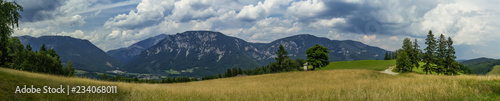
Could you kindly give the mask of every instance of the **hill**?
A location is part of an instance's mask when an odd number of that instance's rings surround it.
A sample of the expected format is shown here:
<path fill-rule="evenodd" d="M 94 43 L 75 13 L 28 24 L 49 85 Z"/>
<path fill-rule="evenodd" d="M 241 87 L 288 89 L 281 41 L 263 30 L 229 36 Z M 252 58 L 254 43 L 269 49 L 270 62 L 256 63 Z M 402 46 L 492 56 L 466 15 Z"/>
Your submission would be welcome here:
<path fill-rule="evenodd" d="M 486 74 L 487 75 L 495 75 L 500 76 L 500 65 L 498 65 L 494 66 L 494 67 L 491 71 Z"/>
<path fill-rule="evenodd" d="M 45 44 L 48 49 L 54 49 L 59 56 L 62 62 L 65 63 L 69 60 L 72 60 L 75 67 L 75 69 L 98 72 L 104 72 L 108 70 L 117 69 L 123 66 L 123 63 L 110 56 L 87 40 L 80 39 L 74 38 L 67 36 L 42 36 L 37 38 L 28 36 L 19 36 L 20 41 L 25 45 L 29 44 L 33 47 L 33 51 L 38 51 L 42 44 Z"/>
<path fill-rule="evenodd" d="M 269 43 L 250 43 L 238 38 L 227 36 L 220 32 L 204 31 L 187 31 L 182 33 L 178 33 L 174 35 L 168 35 L 161 41 L 140 53 L 137 58 L 125 66 L 125 71 L 152 74 L 158 74 L 172 76 L 201 76 L 212 75 L 225 72 L 226 69 L 235 68 L 250 69 L 265 65 L 274 61 L 275 53 L 279 45 L 283 45 L 288 52 L 288 56 L 293 59 L 302 58 L 306 58 L 305 51 L 309 48 L 316 44 L 322 45 L 329 48 L 330 61 L 362 60 L 373 59 L 382 59 L 386 51 L 380 48 L 366 45 L 359 42 L 347 40 L 343 41 L 331 40 L 306 34 L 292 36 L 276 40 Z"/>
<path fill-rule="evenodd" d="M 163 84 L 143 84 L 99 81 L 88 79 L 69 77 L 64 77 L 40 74 L 3 68 L 0 68 L 0 100 L 166 100 L 164 99 L 173 100 L 382 100 L 386 101 L 395 100 L 499 100 L 500 78 L 487 76 L 445 76 L 412 74 L 392 75 L 383 74 L 372 70 L 363 70 L 345 69 L 301 72 L 292 72 L 260 75 L 219 79 L 185 83 Z M 68 85 L 72 86 L 76 85 L 93 86 L 118 86 L 118 94 L 72 94 L 68 95 L 64 94 L 14 94 L 15 86 L 21 86 L 26 84 L 36 86 L 34 87 Z"/>
<path fill-rule="evenodd" d="M 492 70 L 494 66 L 499 65 L 500 65 L 500 59 L 496 59 L 482 58 L 477 58 L 479 59 L 474 59 L 468 60 L 461 62 L 463 64 L 472 70 L 476 74 L 481 75 L 485 75 Z"/>
<path fill-rule="evenodd" d="M 144 50 L 154 45 L 165 38 L 166 36 L 166 34 L 161 34 L 156 36 L 137 42 L 130 46 L 125 48 L 121 48 L 107 51 L 106 53 L 119 60 L 125 64 L 127 64 L 133 60 Z"/>

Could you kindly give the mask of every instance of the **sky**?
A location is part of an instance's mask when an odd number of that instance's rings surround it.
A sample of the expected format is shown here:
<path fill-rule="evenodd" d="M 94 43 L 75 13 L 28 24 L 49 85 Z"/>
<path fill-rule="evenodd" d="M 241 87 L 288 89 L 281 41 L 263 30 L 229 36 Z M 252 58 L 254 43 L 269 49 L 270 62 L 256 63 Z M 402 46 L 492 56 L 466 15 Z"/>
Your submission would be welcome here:
<path fill-rule="evenodd" d="M 28 35 L 36 37 L 47 35 L 55 35 L 68 36 L 88 40 L 105 51 L 129 46 L 141 40 L 161 34 L 175 34 L 190 30 L 205 30 L 216 31 L 251 42 L 267 43 L 277 39 L 299 34 L 309 34 L 334 40 L 353 40 L 392 51 L 401 48 L 403 38 L 417 39 L 422 50 L 426 47 L 424 43 L 427 34 L 431 29 L 436 38 L 441 34 L 453 38 L 457 59 L 470 59 L 482 57 L 500 58 L 500 52 L 497 46 L 500 42 L 500 17 L 499 0 L 407 0 L 403 1 L 397 0 L 6 0 L 14 1 L 23 6 L 22 19 L 12 35 L 17 36 Z"/>

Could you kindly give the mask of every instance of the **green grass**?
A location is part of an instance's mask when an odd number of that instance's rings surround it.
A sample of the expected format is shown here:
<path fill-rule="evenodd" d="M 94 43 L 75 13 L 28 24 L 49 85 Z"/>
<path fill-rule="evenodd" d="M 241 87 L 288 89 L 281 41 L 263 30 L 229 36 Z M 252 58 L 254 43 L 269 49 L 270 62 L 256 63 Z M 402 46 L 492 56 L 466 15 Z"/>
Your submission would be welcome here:
<path fill-rule="evenodd" d="M 497 66 L 494 66 L 492 70 L 485 75 L 493 75 L 500 76 L 500 65 L 495 65 Z"/>
<path fill-rule="evenodd" d="M 341 69 L 363 69 L 380 71 L 384 70 L 389 67 L 391 66 L 395 66 L 395 60 L 359 60 L 357 61 L 344 61 L 332 62 L 328 65 L 319 69 L 320 70 L 324 70 Z"/>
<path fill-rule="evenodd" d="M 244 100 L 248 101 L 275 100 L 339 100 L 343 101 L 360 100 L 404 101 L 411 100 L 451 101 L 464 100 L 500 100 L 500 76 L 480 76 L 464 75 L 454 76 L 432 75 L 424 75 L 413 73 L 406 73 L 394 75 L 383 74 L 376 70 L 385 69 L 380 66 L 394 66 L 394 61 L 374 60 L 362 60 L 364 61 L 338 62 L 332 63 L 330 68 L 336 70 L 301 71 L 237 77 L 210 80 L 184 83 L 164 84 L 149 84 L 114 82 L 100 81 L 89 79 L 74 77 L 66 77 L 35 73 L 28 72 L 4 68 L 0 68 L 0 101 L 7 100 L 96 100 L 166 100 L 226 100 L 235 101 Z M 34 85 L 35 87 L 67 85 L 100 86 L 117 86 L 119 94 L 72 94 L 68 95 L 64 94 L 18 94 L 14 93 L 16 86 L 22 86 L 25 85 Z M 393 65 L 385 62 L 393 62 Z M 348 69 L 349 65 L 354 67 Z"/>
<path fill-rule="evenodd" d="M 79 70 L 75 70 L 75 75 L 81 75 L 87 73 L 87 71 Z"/>

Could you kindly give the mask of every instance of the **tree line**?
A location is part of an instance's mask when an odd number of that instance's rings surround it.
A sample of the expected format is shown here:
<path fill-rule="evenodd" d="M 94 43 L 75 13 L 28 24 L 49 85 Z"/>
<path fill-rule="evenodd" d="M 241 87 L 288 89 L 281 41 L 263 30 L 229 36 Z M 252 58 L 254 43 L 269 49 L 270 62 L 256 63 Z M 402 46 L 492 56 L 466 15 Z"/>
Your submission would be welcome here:
<path fill-rule="evenodd" d="M 419 46 L 416 38 L 413 43 L 409 38 L 404 38 L 402 48 L 396 51 L 396 66 L 399 72 L 411 72 L 413 68 L 419 68 L 420 66 L 419 62 L 424 62 L 425 64 L 421 67 L 426 74 L 432 74 L 432 73 L 448 75 L 457 75 L 461 72 L 466 74 L 473 73 L 470 69 L 461 64 L 456 61 L 455 50 L 453 46 L 453 41 L 451 37 L 446 38 L 442 33 L 438 39 L 434 38 L 432 31 L 429 31 L 425 43 L 427 46 L 424 54 L 419 48 Z M 386 53 L 386 57 L 388 56 Z"/>
<path fill-rule="evenodd" d="M 70 76 L 74 75 L 74 68 L 71 61 L 68 61 L 66 68 L 62 66 L 59 55 L 55 51 L 54 49 L 49 49 L 43 44 L 38 52 L 32 51 L 32 47 L 28 44 L 25 48 L 18 38 L 9 36 L 13 33 L 14 28 L 19 26 L 17 21 L 22 18 L 18 11 L 23 11 L 23 7 L 14 2 L 7 2 L 0 0 L 0 61 L 0 67 L 4 67 L 21 70 L 35 72 L 46 73 L 50 74 Z"/>
<path fill-rule="evenodd" d="M 5 67 L 19 70 L 51 74 L 57 75 L 72 76 L 74 75 L 74 67 L 71 60 L 67 61 L 66 66 L 63 66 L 59 56 L 54 49 L 48 49 L 43 43 L 39 50 L 40 51 L 33 51 L 30 44 L 26 45 L 26 49 L 17 37 L 12 37 L 8 40 L 9 44 L 5 45 L 7 50 L 6 57 L 0 57 L 5 59 L 5 61 L 1 61 L 2 67 Z M 3 52 L 0 54 L 4 54 Z"/>

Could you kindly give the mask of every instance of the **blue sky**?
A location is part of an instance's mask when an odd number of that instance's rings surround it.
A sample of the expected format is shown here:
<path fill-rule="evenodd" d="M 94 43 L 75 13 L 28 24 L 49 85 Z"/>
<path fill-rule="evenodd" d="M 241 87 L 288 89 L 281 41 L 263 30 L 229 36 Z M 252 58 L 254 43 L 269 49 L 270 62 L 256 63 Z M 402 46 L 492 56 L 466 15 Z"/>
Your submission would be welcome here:
<path fill-rule="evenodd" d="M 15 1 L 24 7 L 24 12 L 21 13 L 23 18 L 20 22 L 20 27 L 14 31 L 13 36 L 29 35 L 31 36 L 56 35 L 71 36 L 76 38 L 87 39 L 105 51 L 125 47 L 149 37 L 164 33 L 169 34 L 180 33 L 189 30 L 206 30 L 217 31 L 252 42 L 268 42 L 288 36 L 300 34 L 310 34 L 335 40 L 353 40 L 392 51 L 400 48 L 403 39 L 407 37 L 418 40 L 422 49 L 426 47 L 424 41 L 428 31 L 432 30 L 435 35 L 443 34 L 454 39 L 458 59 L 469 59 L 481 57 L 500 58 L 499 49 L 496 44 L 500 44 L 500 29 L 500 11 L 497 7 L 500 1 L 492 0 L 455 1 L 451 0 L 410 0 L 406 1 L 392 0 L 34 0 L 9 0 Z"/>

